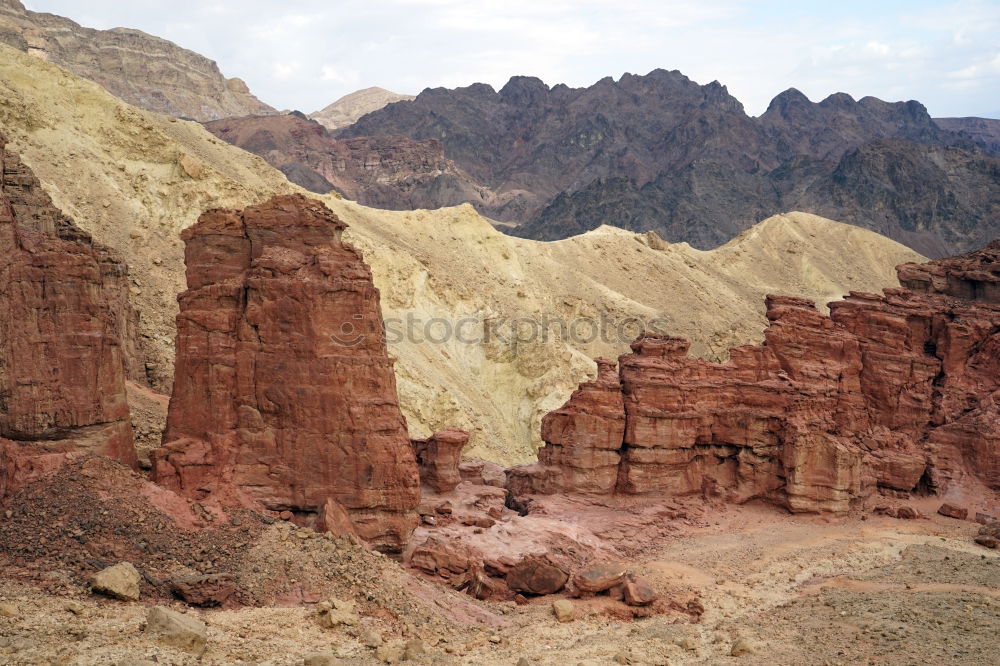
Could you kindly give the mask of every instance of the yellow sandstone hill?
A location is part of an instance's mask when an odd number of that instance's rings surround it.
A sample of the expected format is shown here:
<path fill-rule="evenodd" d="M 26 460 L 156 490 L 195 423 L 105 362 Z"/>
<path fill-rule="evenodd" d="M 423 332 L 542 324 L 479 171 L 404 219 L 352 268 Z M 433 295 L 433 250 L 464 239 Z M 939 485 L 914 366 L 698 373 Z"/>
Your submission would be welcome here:
<path fill-rule="evenodd" d="M 403 408 L 414 437 L 451 425 L 474 432 L 467 454 L 509 463 L 533 458 L 541 414 L 562 404 L 580 381 L 593 371 L 593 356 L 618 356 L 643 326 L 691 338 L 694 354 L 721 359 L 732 345 L 759 341 L 764 327 L 763 295 L 774 292 L 805 296 L 824 303 L 852 290 L 876 291 L 896 284 L 894 265 L 923 258 L 900 244 L 871 232 L 799 212 L 771 217 L 716 250 L 704 251 L 609 227 L 548 244 L 503 235 L 468 205 L 435 211 L 383 212 L 328 196 L 321 198 L 350 225 L 348 239 L 363 250 L 380 290 Z M 130 107 L 96 85 L 40 60 L 0 44 L 0 126 L 59 206 L 98 240 L 121 251 L 132 267 L 134 301 L 142 315 L 141 326 L 153 384 L 166 389 L 172 374 L 173 317 L 185 274 L 179 233 L 207 207 L 251 205 L 277 193 L 301 191 L 261 159 L 218 140 L 198 125 Z"/>

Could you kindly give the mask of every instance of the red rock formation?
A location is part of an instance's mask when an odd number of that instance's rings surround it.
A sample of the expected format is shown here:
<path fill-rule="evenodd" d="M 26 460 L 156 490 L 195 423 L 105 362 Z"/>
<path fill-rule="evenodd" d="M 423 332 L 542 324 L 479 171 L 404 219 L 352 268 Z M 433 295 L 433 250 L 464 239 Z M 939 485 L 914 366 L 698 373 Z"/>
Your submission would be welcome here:
<path fill-rule="evenodd" d="M 179 297 L 176 373 L 163 447 L 154 452 L 154 479 L 186 496 L 292 512 L 301 524 L 341 524 L 345 512 L 356 534 L 385 550 L 399 550 L 416 524 L 419 489 L 418 472 L 398 403 L 391 358 L 387 354 L 377 290 L 358 251 L 340 241 L 345 225 L 322 204 L 297 195 L 277 197 L 264 204 L 239 211 L 220 209 L 203 213 L 198 223 L 185 231 L 188 290 Z"/>
<path fill-rule="evenodd" d="M 22 484 L 58 468 L 72 452 L 93 452 L 113 457 L 133 467 L 137 466 L 124 384 L 124 357 L 121 342 L 125 316 L 131 312 L 126 299 L 126 267 L 56 209 L 30 170 L 5 148 L 7 142 L 0 136 L 0 313 L 0 455 L 0 498 Z"/>
<path fill-rule="evenodd" d="M 459 429 L 451 428 L 436 432 L 429 438 L 411 440 L 419 469 L 421 481 L 432 488 L 438 493 L 450 492 L 463 480 L 459 467 L 461 460 L 461 452 L 469 438 L 469 433 Z"/>
<path fill-rule="evenodd" d="M 567 491 L 583 493 L 604 494 L 612 493 L 617 485 L 622 444 L 625 428 L 625 413 L 620 382 L 613 361 L 597 358 L 598 374 L 597 379 L 582 384 L 563 407 L 548 414 L 543 418 L 541 427 L 543 440 L 548 444 L 539 451 L 539 464 L 525 468 L 515 468 L 509 472 L 511 488 L 516 495 L 532 491 L 548 494 Z"/>
<path fill-rule="evenodd" d="M 856 293 L 830 305 L 831 317 L 821 316 L 808 300 L 771 296 L 766 300 L 769 325 L 763 345 L 733 348 L 730 361 L 718 364 L 688 357 L 686 340 L 647 334 L 632 344 L 633 353 L 620 357 L 620 389 L 604 361 L 597 381 L 583 384 L 566 405 L 543 419 L 544 446 L 537 465 L 510 470 L 512 494 L 567 492 L 669 496 L 700 493 L 739 502 L 755 498 L 771 499 L 795 511 L 843 511 L 878 487 L 899 491 L 944 490 L 963 484 L 1000 488 L 1000 241 L 979 252 L 921 265 L 908 264 L 898 267 L 901 283 L 910 289 L 886 289 L 884 296 Z M 616 390 L 624 406 L 624 428 L 607 406 L 616 404 Z"/>

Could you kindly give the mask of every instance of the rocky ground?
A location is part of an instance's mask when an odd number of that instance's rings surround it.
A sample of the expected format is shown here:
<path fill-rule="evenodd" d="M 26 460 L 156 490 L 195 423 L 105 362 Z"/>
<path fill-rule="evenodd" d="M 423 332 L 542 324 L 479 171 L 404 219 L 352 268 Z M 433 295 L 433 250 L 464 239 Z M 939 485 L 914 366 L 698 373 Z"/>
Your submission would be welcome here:
<path fill-rule="evenodd" d="M 670 610 L 648 618 L 622 620 L 616 603 L 602 597 L 568 600 L 572 621 L 556 621 L 552 597 L 535 598 L 525 605 L 481 602 L 419 578 L 348 539 L 335 539 L 247 513 L 200 531 L 174 529 L 157 521 L 156 499 L 138 477 L 124 471 L 110 475 L 105 462 L 85 462 L 62 472 L 55 483 L 27 487 L 0 517 L 0 662 L 12 664 L 324 664 L 430 663 L 471 664 L 873 664 L 982 664 L 995 662 L 995 638 L 1000 630 L 1000 553 L 972 542 L 980 525 L 936 515 L 936 497 L 911 503 L 927 517 L 906 521 L 866 512 L 843 519 L 793 516 L 769 506 L 706 506 L 636 552 L 629 566 L 669 599 L 698 599 L 705 611 L 698 620 Z M 238 582 L 239 595 L 219 608 L 192 608 L 171 597 L 169 580 L 205 573 L 224 573 Z M 150 606 L 163 605 L 204 622 L 204 647 L 182 649 L 144 628 Z M 121 560 L 133 561 L 143 577 L 139 602 L 123 602 L 92 594 L 86 583 L 95 570 Z"/>

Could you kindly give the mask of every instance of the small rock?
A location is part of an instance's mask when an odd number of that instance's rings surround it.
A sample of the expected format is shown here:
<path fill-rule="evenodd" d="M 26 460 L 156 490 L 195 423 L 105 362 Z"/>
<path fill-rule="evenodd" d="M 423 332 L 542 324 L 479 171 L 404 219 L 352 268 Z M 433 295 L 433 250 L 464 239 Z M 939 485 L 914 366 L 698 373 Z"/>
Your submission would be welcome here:
<path fill-rule="evenodd" d="M 357 625 L 359 619 L 355 611 L 353 603 L 333 598 L 320 606 L 319 619 L 320 626 L 327 628 L 334 628 L 341 625 L 349 626 L 353 626 Z"/>
<path fill-rule="evenodd" d="M 383 644 L 383 638 L 379 633 L 371 630 L 366 630 L 361 635 L 360 639 L 363 645 L 369 648 L 377 648 Z"/>
<path fill-rule="evenodd" d="M 127 601 L 137 601 L 140 597 L 140 588 L 141 576 L 134 566 L 128 562 L 122 562 L 96 573 L 91 580 L 91 588 L 93 592 L 114 598 Z"/>
<path fill-rule="evenodd" d="M 996 518 L 992 515 L 980 512 L 977 512 L 975 516 L 975 522 L 976 522 L 982 525 L 985 525 L 996 521 Z"/>
<path fill-rule="evenodd" d="M 80 603 L 73 600 L 68 600 L 63 605 L 63 609 L 75 615 L 81 615 L 84 611 L 84 606 Z"/>
<path fill-rule="evenodd" d="M 151 661 L 140 657 L 127 657 L 117 662 L 117 666 L 156 666 L 156 662 Z"/>
<path fill-rule="evenodd" d="M 169 645 L 191 652 L 200 653 L 204 651 L 207 643 L 207 629 L 205 624 L 191 616 L 176 612 L 161 606 L 156 606 L 149 609 L 147 614 L 145 632 L 156 636 L 160 642 Z"/>
<path fill-rule="evenodd" d="M 572 602 L 563 599 L 552 602 L 552 609 L 553 613 L 559 622 L 572 622 L 575 618 L 575 610 Z"/>
<path fill-rule="evenodd" d="M 631 658 L 627 654 L 623 652 L 619 652 L 614 655 L 613 660 L 615 663 L 622 664 L 631 664 L 632 662 Z"/>
<path fill-rule="evenodd" d="M 533 664 L 527 657 L 521 656 L 517 663 L 517 666 L 533 666 Z"/>
<path fill-rule="evenodd" d="M 689 637 L 678 637 L 673 640 L 673 644 L 686 650 L 690 651 L 694 651 L 697 647 L 697 643 L 693 638 Z"/>
<path fill-rule="evenodd" d="M 938 514 L 960 520 L 966 520 L 968 517 L 968 509 L 966 508 L 956 506 L 949 503 L 943 503 L 938 510 Z"/>
<path fill-rule="evenodd" d="M 641 578 L 636 577 L 625 583 L 623 591 L 624 600 L 627 605 L 634 606 L 646 606 L 656 600 L 657 596 L 650 584 Z"/>
<path fill-rule="evenodd" d="M 193 576 L 177 578 L 171 581 L 171 590 L 173 594 L 190 605 L 202 607 L 216 607 L 221 606 L 236 592 L 236 585 L 234 577 L 229 574 L 208 574 L 210 575 Z"/>
<path fill-rule="evenodd" d="M 6 617 L 11 618 L 18 617 L 19 613 L 17 606 L 12 603 L 2 603 L 0 606 L 0 617 Z"/>
<path fill-rule="evenodd" d="M 422 515 L 421 518 L 422 522 L 427 525 L 433 526 L 437 525 L 437 520 L 434 516 L 430 515 Z"/>
<path fill-rule="evenodd" d="M 412 639 L 406 643 L 403 651 L 402 658 L 405 661 L 416 660 L 425 653 L 425 649 L 423 641 L 420 639 Z"/>
<path fill-rule="evenodd" d="M 920 517 L 920 513 L 916 510 L 909 506 L 900 506 L 896 511 L 896 517 L 900 519 L 908 519 L 906 520 L 916 519 Z"/>
<path fill-rule="evenodd" d="M 400 661 L 403 655 L 404 649 L 401 645 L 395 644 L 387 644 L 379 647 L 375 652 L 376 659 L 385 663 L 394 663 Z"/>
<path fill-rule="evenodd" d="M 756 654 L 757 651 L 755 646 L 751 642 L 746 639 L 740 638 L 734 642 L 731 648 L 730 655 L 735 657 L 751 654 Z"/>
<path fill-rule="evenodd" d="M 303 660 L 303 666 L 337 666 L 343 662 L 333 653 L 315 653 L 306 656 Z"/>

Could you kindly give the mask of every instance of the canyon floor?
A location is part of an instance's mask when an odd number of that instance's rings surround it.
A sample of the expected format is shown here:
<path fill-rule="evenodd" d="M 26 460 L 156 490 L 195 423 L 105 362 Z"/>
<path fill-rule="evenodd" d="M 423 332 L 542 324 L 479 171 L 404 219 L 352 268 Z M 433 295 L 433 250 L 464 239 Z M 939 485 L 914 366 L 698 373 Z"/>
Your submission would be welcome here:
<path fill-rule="evenodd" d="M 208 626 L 208 648 L 200 658 L 157 644 L 141 633 L 149 601 L 125 603 L 92 596 L 57 569 L 40 573 L 36 580 L 8 568 L 0 583 L 0 661 L 11 664 L 301 664 L 308 655 L 335 654 L 345 664 L 408 662 L 462 664 L 926 664 L 995 664 L 997 636 L 1000 632 L 1000 553 L 977 546 L 971 539 L 980 526 L 934 514 L 939 500 L 933 497 L 910 503 L 929 517 L 908 521 L 868 514 L 841 519 L 795 516 L 766 505 L 702 507 L 692 504 L 692 518 L 679 520 L 674 534 L 644 548 L 644 554 L 628 565 L 676 600 L 697 597 L 705 611 L 695 623 L 676 613 L 625 621 L 608 615 L 613 603 L 602 597 L 572 601 L 577 619 L 560 624 L 552 614 L 553 595 L 523 605 L 483 603 L 404 573 L 382 556 L 281 523 L 262 527 L 257 538 L 267 554 L 252 570 L 263 577 L 277 573 L 261 562 L 281 562 L 288 578 L 315 576 L 317 565 L 368 596 L 356 625 L 322 629 L 309 605 L 197 611 L 176 604 L 177 609 L 199 616 Z M 320 555 L 326 548 L 338 553 L 335 565 Z"/>

